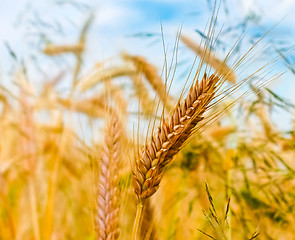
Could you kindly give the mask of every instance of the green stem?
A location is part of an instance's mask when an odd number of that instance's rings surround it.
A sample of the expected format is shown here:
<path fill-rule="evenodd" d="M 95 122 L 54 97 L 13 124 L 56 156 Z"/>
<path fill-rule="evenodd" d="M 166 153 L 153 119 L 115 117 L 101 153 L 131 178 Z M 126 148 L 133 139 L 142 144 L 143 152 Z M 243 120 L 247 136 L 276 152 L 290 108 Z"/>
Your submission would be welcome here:
<path fill-rule="evenodd" d="M 140 222 L 143 211 L 143 203 L 141 202 L 139 202 L 137 206 L 136 216 L 135 219 L 133 229 L 132 236 L 132 240 L 137 240 L 139 225 L 140 227 Z"/>

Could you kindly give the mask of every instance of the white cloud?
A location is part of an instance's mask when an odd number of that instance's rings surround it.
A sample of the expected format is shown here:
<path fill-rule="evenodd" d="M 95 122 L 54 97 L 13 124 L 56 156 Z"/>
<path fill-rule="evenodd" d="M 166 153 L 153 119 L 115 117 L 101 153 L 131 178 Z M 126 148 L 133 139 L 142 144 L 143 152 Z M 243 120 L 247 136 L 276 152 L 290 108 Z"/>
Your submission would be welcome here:
<path fill-rule="evenodd" d="M 129 9 L 119 4 L 114 3 L 110 2 L 103 4 L 98 7 L 96 18 L 96 23 L 99 25 L 120 25 L 124 20 L 124 22 L 128 19 L 129 15 L 134 17 L 135 13 L 130 10 L 132 9 Z"/>
<path fill-rule="evenodd" d="M 240 6 L 239 8 L 241 12 L 245 14 L 251 11 L 257 12 L 263 14 L 263 19 L 269 19 L 277 21 L 281 20 L 283 18 L 288 15 L 295 15 L 291 13 L 293 13 L 295 9 L 295 1 L 293 0 L 236 0 L 237 5 Z"/>

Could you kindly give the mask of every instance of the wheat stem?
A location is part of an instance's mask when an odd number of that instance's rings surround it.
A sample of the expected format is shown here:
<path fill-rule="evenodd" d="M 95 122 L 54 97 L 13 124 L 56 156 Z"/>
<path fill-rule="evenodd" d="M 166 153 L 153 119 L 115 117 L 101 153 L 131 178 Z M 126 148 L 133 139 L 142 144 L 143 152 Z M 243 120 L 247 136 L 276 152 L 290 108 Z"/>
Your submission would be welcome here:
<path fill-rule="evenodd" d="M 30 196 L 31 214 L 33 227 L 34 239 L 36 240 L 40 240 L 40 232 L 38 218 L 37 204 L 36 195 L 35 186 L 32 177 L 29 180 L 29 192 Z"/>
<path fill-rule="evenodd" d="M 139 202 L 137 205 L 136 217 L 135 218 L 133 229 L 132 236 L 132 240 L 138 240 L 138 232 L 140 224 L 140 221 L 142 216 L 143 210 L 143 206 L 144 206 L 143 202 Z"/>
<path fill-rule="evenodd" d="M 150 199 L 146 199 L 145 201 L 142 218 L 141 224 L 140 231 L 141 240 L 156 240 L 156 230 L 154 220 L 154 209 L 152 204 L 151 203 Z"/>

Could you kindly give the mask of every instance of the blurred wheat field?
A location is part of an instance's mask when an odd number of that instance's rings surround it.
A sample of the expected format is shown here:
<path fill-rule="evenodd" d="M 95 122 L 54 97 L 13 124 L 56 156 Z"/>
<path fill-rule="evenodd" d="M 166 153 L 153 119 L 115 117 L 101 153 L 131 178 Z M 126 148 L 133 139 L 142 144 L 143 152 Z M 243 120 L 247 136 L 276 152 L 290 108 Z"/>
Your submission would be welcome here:
<path fill-rule="evenodd" d="M 14 91 L 1 83 L 0 92 L 1 109 L 0 122 L 0 240 L 57 240 L 66 239 L 109 240 L 122 239 L 143 240 L 214 239 L 223 240 L 246 239 L 295 239 L 295 164 L 294 105 L 269 87 L 286 69 L 277 71 L 275 66 L 289 57 L 285 53 L 272 46 L 276 55 L 269 55 L 266 63 L 259 62 L 265 55 L 266 38 L 262 35 L 246 47 L 246 52 L 241 52 L 241 43 L 248 38 L 238 35 L 234 43 L 222 57 L 220 50 L 222 41 L 230 29 L 220 29 L 217 21 L 221 2 L 212 3 L 211 16 L 200 41 L 180 30 L 174 34 L 172 50 L 167 52 L 164 31 L 160 29 L 165 55 L 163 67 L 156 64 L 158 58 L 152 59 L 140 54 L 133 54 L 124 49 L 111 57 L 92 63 L 90 68 L 84 69 L 85 58 L 94 17 L 90 10 L 85 20 L 79 27 L 78 37 L 70 43 L 60 42 L 45 42 L 38 50 L 38 55 L 50 60 L 67 61 L 67 57 L 71 56 L 70 67 L 61 70 L 52 78 L 50 66 L 44 67 L 48 73 L 44 82 L 37 86 L 30 80 L 31 61 L 17 61 L 10 77 L 15 87 Z M 288 113 L 293 124 L 282 129 L 272 115 L 277 108 Z M 17 60 L 18 53 L 7 44 L 8 52 Z M 178 60 L 180 54 L 194 56 L 182 62 Z M 184 69 L 184 73 L 178 74 L 178 69 Z M 64 91 L 59 90 L 61 85 L 66 86 Z M 42 69 L 42 61 L 37 64 Z"/>

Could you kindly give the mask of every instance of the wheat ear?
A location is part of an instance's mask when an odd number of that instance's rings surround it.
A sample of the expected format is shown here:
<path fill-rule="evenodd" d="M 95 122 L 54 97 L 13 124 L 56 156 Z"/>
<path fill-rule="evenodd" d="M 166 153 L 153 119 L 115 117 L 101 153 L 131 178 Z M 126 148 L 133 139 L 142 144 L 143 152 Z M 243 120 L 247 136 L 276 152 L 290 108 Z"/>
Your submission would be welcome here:
<path fill-rule="evenodd" d="M 217 90 L 218 82 L 221 83 L 216 75 L 211 75 L 208 79 L 205 73 L 201 81 L 192 86 L 186 98 L 182 104 L 179 103 L 172 113 L 169 119 L 163 119 L 159 127 L 157 134 L 153 136 L 150 142 L 146 144 L 139 158 L 136 162 L 133 174 L 133 181 L 135 192 L 139 202 L 143 202 L 147 198 L 153 195 L 157 190 L 162 177 L 163 169 L 173 158 L 176 153 L 183 147 L 184 143 L 189 137 L 198 123 L 203 119 L 203 115 Z"/>
<path fill-rule="evenodd" d="M 64 53 L 68 53 L 81 54 L 84 50 L 85 47 L 83 43 L 76 43 L 78 44 L 60 45 L 48 44 L 43 51 L 44 54 L 53 56 L 54 55 L 59 55 Z"/>
<path fill-rule="evenodd" d="M 133 56 L 129 55 L 126 53 L 122 53 L 122 57 L 126 60 L 132 62 L 138 71 L 143 73 L 146 79 L 158 95 L 161 100 L 168 109 L 170 109 L 173 98 L 167 93 L 165 83 L 163 83 L 162 78 L 158 75 L 156 67 L 147 61 L 144 57 L 140 56 Z"/>
<path fill-rule="evenodd" d="M 135 164 L 135 167 L 133 171 L 133 183 L 138 202 L 137 207 L 137 211 L 134 223 L 132 235 L 132 240 L 136 240 L 144 205 L 145 200 L 153 195 L 158 189 L 163 174 L 163 170 L 184 145 L 193 132 L 196 126 L 203 118 L 203 114 L 206 110 L 213 99 L 216 92 L 223 81 L 219 81 L 219 77 L 213 74 L 208 79 L 206 73 L 201 81 L 197 81 L 191 87 L 187 97 L 182 104 L 179 103 L 173 110 L 169 119 L 162 118 L 157 134 L 153 136 L 150 142 L 146 144 Z"/>
<path fill-rule="evenodd" d="M 148 90 L 145 85 L 141 80 L 141 77 L 139 73 L 132 76 L 130 77 L 132 81 L 135 91 L 135 93 L 140 103 L 141 108 L 144 114 L 148 116 L 152 116 L 154 113 L 154 112 L 155 106 L 154 108 L 155 103 L 153 99 L 149 96 L 149 94 Z"/>
<path fill-rule="evenodd" d="M 118 201 L 117 178 L 118 163 L 120 154 L 120 128 L 119 124 L 118 117 L 113 113 L 109 124 L 106 129 L 105 140 L 104 148 L 103 148 L 101 160 L 99 180 L 97 203 L 97 218 L 96 216 L 97 238 L 99 240 L 113 240 L 118 239 L 119 233 L 118 221 L 119 215 L 118 217 L 119 208 Z"/>
<path fill-rule="evenodd" d="M 65 108 L 71 111 L 74 111 L 79 112 L 94 118 L 101 118 L 105 117 L 105 109 L 107 108 L 109 112 L 113 112 L 114 111 L 112 107 L 108 105 L 108 104 L 105 100 L 105 96 L 101 95 L 102 96 L 95 96 L 81 100 L 77 100 L 66 98 L 67 99 L 59 98 L 58 97 L 58 102 Z"/>
<path fill-rule="evenodd" d="M 98 84 L 104 81 L 110 80 L 114 78 L 125 76 L 131 76 L 136 73 L 136 69 L 130 62 L 129 64 L 125 64 L 121 66 L 113 66 L 105 69 L 97 68 L 99 69 L 94 69 L 81 78 L 79 81 L 81 91 L 87 91 L 87 90 L 92 88 Z"/>
<path fill-rule="evenodd" d="M 203 48 L 188 37 L 182 35 L 181 38 L 182 42 L 189 48 L 197 54 L 202 60 L 204 62 L 216 70 L 217 74 L 222 76 L 229 82 L 233 84 L 236 83 L 237 79 L 236 75 L 232 69 L 226 64 L 224 60 L 220 60 L 215 54 L 215 53 L 208 48 Z"/>

